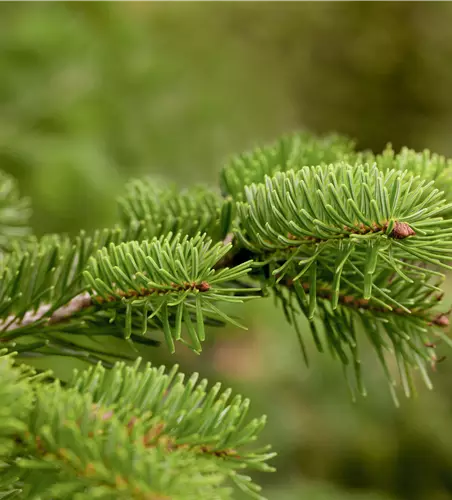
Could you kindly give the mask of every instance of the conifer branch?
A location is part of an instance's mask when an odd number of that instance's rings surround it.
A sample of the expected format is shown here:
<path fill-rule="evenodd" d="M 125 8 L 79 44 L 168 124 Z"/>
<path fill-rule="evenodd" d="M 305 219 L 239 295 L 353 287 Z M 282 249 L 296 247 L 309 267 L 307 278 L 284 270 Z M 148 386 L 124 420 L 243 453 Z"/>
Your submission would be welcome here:
<path fill-rule="evenodd" d="M 452 209 L 451 161 L 439 156 L 405 149 L 396 155 L 389 146 L 381 155 L 355 151 L 353 142 L 335 135 L 318 138 L 302 133 L 283 138 L 279 142 L 232 159 L 221 172 L 221 196 L 206 188 L 156 187 L 151 179 L 132 181 L 119 201 L 121 226 L 89 235 L 82 233 L 74 240 L 65 237 L 23 238 L 27 209 L 9 178 L 2 177 L 5 209 L 0 206 L 0 248 L 5 252 L 0 261 L 0 341 L 5 351 L 0 357 L 1 397 L 7 406 L 0 411 L 0 457 L 6 464 L 0 474 L 0 489 L 11 498 L 72 498 L 88 494 L 99 498 L 176 499 L 230 499 L 234 486 L 260 499 L 259 487 L 240 471 L 246 468 L 267 471 L 268 449 L 251 451 L 248 446 L 261 431 L 265 418 L 245 422 L 249 402 L 238 396 L 229 402 L 230 391 L 221 392 L 218 385 L 207 391 L 207 381 L 198 382 L 196 374 L 186 382 L 175 371 L 111 363 L 115 359 L 131 359 L 127 354 L 86 345 L 82 340 L 113 336 L 126 342 L 157 346 L 156 332 L 160 332 L 172 353 L 178 341 L 200 353 L 206 325 L 240 324 L 220 308 L 223 302 L 237 303 L 271 293 L 297 332 L 304 357 L 308 361 L 306 335 L 301 326 L 304 318 L 318 351 L 328 351 L 356 376 L 351 388 L 365 395 L 360 353 L 363 337 L 367 337 L 387 376 L 393 396 L 397 401 L 388 355 L 396 361 L 403 388 L 408 397 L 414 392 L 413 371 L 417 370 L 430 388 L 429 370 L 438 362 L 437 345 L 452 343 L 448 335 L 449 314 L 441 309 L 443 270 L 451 269 Z M 105 364 L 75 375 L 65 387 L 14 363 L 8 352 L 24 356 L 65 355 Z"/>
<path fill-rule="evenodd" d="M 389 144 L 381 154 L 373 155 L 368 152 L 356 158 L 358 162 L 371 164 L 375 163 L 378 169 L 384 172 L 392 170 L 407 171 L 421 181 L 427 182 L 434 181 L 435 185 L 444 192 L 444 197 L 448 202 L 452 202 L 452 160 L 426 150 L 419 152 L 403 147 L 397 155 Z M 450 217 L 451 213 L 449 208 L 445 213 Z"/>
<path fill-rule="evenodd" d="M 230 230 L 233 216 L 233 205 L 230 199 L 223 198 L 211 189 L 201 186 L 180 190 L 173 186 L 156 186 L 155 180 L 148 178 L 147 179 L 133 180 L 126 185 L 126 194 L 118 199 L 122 224 L 126 226 L 134 221 L 141 221 L 146 223 L 147 227 L 152 228 L 151 236 L 161 236 L 170 233 L 175 234 L 179 232 L 192 237 L 199 233 L 205 233 L 216 242 L 224 239 Z"/>
<path fill-rule="evenodd" d="M 0 336 L 4 347 L 22 351 L 55 348 L 66 346 L 75 355 L 79 334 L 102 335 L 106 333 L 153 346 L 159 343 L 148 335 L 148 330 L 163 330 L 168 347 L 174 352 L 176 340 L 184 343 L 197 352 L 201 352 L 201 344 L 205 337 L 203 325 L 228 322 L 242 326 L 217 307 L 218 302 L 241 302 L 259 295 L 260 290 L 241 283 L 250 269 L 250 261 L 231 268 L 216 269 L 218 263 L 232 248 L 221 243 L 214 244 L 205 234 L 190 239 L 169 235 L 157 239 L 133 240 L 129 243 L 115 244 L 127 240 L 130 230 L 118 230 L 100 233 L 92 239 L 81 237 L 73 245 L 68 239 L 46 238 L 39 242 L 32 242 L 5 259 L 2 284 L 3 307 L 0 311 Z M 188 339 L 182 336 L 182 323 L 187 327 Z M 141 237 L 147 236 L 141 224 L 137 222 Z M 65 339 L 61 339 L 61 334 L 69 334 Z M 92 350 L 90 356 L 99 357 Z"/>
<path fill-rule="evenodd" d="M 345 365 L 350 361 L 343 348 L 350 348 L 356 371 L 361 366 L 356 349 L 355 327 L 350 321 L 353 316 L 367 333 L 376 330 L 371 339 L 392 386 L 393 380 L 384 360 L 384 352 L 391 348 L 382 339 L 389 333 L 393 351 L 400 362 L 402 380 L 407 394 L 411 394 L 410 367 L 417 366 L 430 387 L 424 363 L 434 363 L 436 359 L 432 346 L 436 346 L 436 336 L 450 343 L 443 330 L 449 325 L 448 315 L 436 308 L 442 295 L 439 283 L 430 283 L 435 276 L 444 279 L 438 268 L 450 269 L 451 226 L 449 220 L 451 200 L 448 196 L 451 185 L 449 161 L 428 152 L 418 153 L 405 149 L 397 156 L 388 148 L 382 155 L 348 152 L 344 162 L 316 165 L 297 160 L 294 146 L 284 149 L 293 153 L 277 156 L 287 142 L 281 141 L 279 145 L 257 150 L 247 155 L 249 162 L 242 161 L 242 172 L 253 172 L 239 177 L 239 161 L 226 166 L 222 174 L 229 193 L 238 200 L 234 234 L 238 242 L 233 257 L 239 257 L 244 251 L 263 267 L 252 272 L 267 290 L 275 294 L 286 313 L 287 318 L 297 328 L 305 357 L 306 351 L 296 318 L 299 313 L 307 317 L 318 349 L 323 350 L 320 332 L 324 330 L 324 343 Z M 364 392 L 359 369 L 357 375 L 360 392 Z M 403 332 L 401 342 L 394 337 L 395 332 Z M 435 185 L 440 175 L 444 183 Z M 414 343 L 405 341 L 411 338 L 416 339 Z"/>
<path fill-rule="evenodd" d="M 246 420 L 249 402 L 236 395 L 229 403 L 231 391 L 221 392 L 218 384 L 208 391 L 206 379 L 198 383 L 196 373 L 184 384 L 184 376 L 177 373 L 177 366 L 165 375 L 163 367 L 156 369 L 148 365 L 139 371 L 139 359 L 132 368 L 119 363 L 108 372 L 100 366 L 82 373 L 76 373 L 65 389 L 57 382 L 44 384 L 28 369 L 13 366 L 11 356 L 0 356 L 0 375 L 9 384 L 0 389 L 12 404 L 4 409 L 3 419 L 8 415 L 7 425 L 2 426 L 1 456 L 5 464 L 2 475 L 11 481 L 7 486 L 9 492 L 19 491 L 24 498 L 70 498 L 83 493 L 86 497 L 151 499 L 164 498 L 190 500 L 197 498 L 230 498 L 233 484 L 257 499 L 261 498 L 258 487 L 243 474 L 245 468 L 267 471 L 273 470 L 266 462 L 274 455 L 266 449 L 253 451 L 249 447 L 263 428 L 265 418 Z"/>
<path fill-rule="evenodd" d="M 361 371 L 360 348 L 362 342 L 359 333 L 365 334 L 376 352 L 389 382 L 392 395 L 397 405 L 399 401 L 394 390 L 395 382 L 387 363 L 388 356 L 396 356 L 405 393 L 408 397 L 414 392 L 413 369 L 417 369 L 428 387 L 432 387 L 428 372 L 430 368 L 434 368 L 438 358 L 434 349 L 442 343 L 451 346 L 452 342 L 445 332 L 449 325 L 448 315 L 438 309 L 442 298 L 437 286 L 419 282 L 408 285 L 398 277 L 393 277 L 390 291 L 404 307 L 390 310 L 384 307 L 374 298 L 367 300 L 356 294 L 356 290 L 349 288 L 342 291 L 334 308 L 334 295 L 330 284 L 323 282 L 317 283 L 315 300 L 311 294 L 310 284 L 286 279 L 274 288 L 273 292 L 278 301 L 282 305 L 289 323 L 293 324 L 297 332 L 304 357 L 308 361 L 307 347 L 299 325 L 299 313 L 309 319 L 308 323 L 317 349 L 321 352 L 328 350 L 343 364 L 347 373 L 349 366 L 355 373 L 358 392 L 365 396 L 366 392 Z M 315 301 L 317 311 L 315 315 L 310 315 L 311 300 Z M 356 390 L 350 382 L 352 393 Z"/>
<path fill-rule="evenodd" d="M 220 182 L 223 194 L 231 196 L 236 200 L 243 200 L 245 196 L 245 187 L 255 183 L 262 183 L 266 175 L 272 177 L 278 172 L 285 172 L 292 169 L 296 170 L 304 166 L 311 166 L 334 163 L 340 161 L 348 161 L 352 162 L 359 157 L 354 148 L 355 143 L 348 138 L 334 134 L 318 137 L 305 132 L 284 136 L 273 144 L 262 146 L 248 152 L 232 157 L 229 162 L 221 171 Z"/>
<path fill-rule="evenodd" d="M 266 177 L 265 184 L 253 185 L 246 189 L 247 201 L 238 203 L 239 223 L 236 234 L 244 246 L 256 254 L 262 254 L 261 260 L 275 262 L 285 260 L 283 265 L 273 270 L 273 274 L 285 275 L 288 269 L 298 269 L 297 279 L 309 272 L 314 274 L 318 266 L 325 267 L 330 264 L 335 270 L 336 280 L 335 289 L 339 291 L 341 276 L 349 272 L 363 272 L 363 298 L 369 299 L 374 292 L 373 278 L 379 261 L 384 259 L 386 265 L 402 276 L 407 262 L 414 264 L 421 260 L 449 269 L 452 228 L 449 220 L 441 218 L 441 214 L 451 206 L 442 197 L 443 193 L 433 187 L 432 183 L 411 188 L 416 179 L 405 172 L 390 171 L 385 175 L 375 167 L 359 166 L 353 167 L 340 163 L 335 165 L 321 167 L 304 167 L 296 173 L 292 171 L 278 174 L 273 178 Z M 440 237 L 437 227 L 441 228 Z"/>
<path fill-rule="evenodd" d="M 261 291 L 247 287 L 233 288 L 227 284 L 241 281 L 249 272 L 251 262 L 246 262 L 232 268 L 216 269 L 216 265 L 230 251 L 231 245 L 215 244 L 204 234 L 191 239 L 169 236 L 138 245 L 134 242 L 105 248 L 92 258 L 84 276 L 94 294 L 94 301 L 102 305 L 116 302 L 125 305 L 125 338 L 130 337 L 133 327 L 133 309 L 135 317 L 141 318 L 141 334 L 146 334 L 150 319 L 159 320 L 169 348 L 173 353 L 175 348 L 174 341 L 182 341 L 198 353 L 201 348 L 201 343 L 205 337 L 204 330 L 205 316 L 216 318 L 241 326 L 215 306 L 216 301 L 241 302 L 252 297 L 251 292 Z M 186 324 L 191 341 L 182 339 L 182 321 Z M 191 320 L 193 315 L 196 319 L 196 331 Z M 169 316 L 174 317 L 174 326 L 170 324 Z"/>

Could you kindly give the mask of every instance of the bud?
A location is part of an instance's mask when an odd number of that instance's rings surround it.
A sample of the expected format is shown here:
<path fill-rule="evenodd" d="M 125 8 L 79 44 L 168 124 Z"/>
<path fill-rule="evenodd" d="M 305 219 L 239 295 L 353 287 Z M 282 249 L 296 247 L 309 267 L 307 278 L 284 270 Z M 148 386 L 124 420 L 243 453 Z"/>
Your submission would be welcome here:
<path fill-rule="evenodd" d="M 416 234 L 415 232 L 407 223 L 395 221 L 394 226 L 390 236 L 397 239 L 403 239 L 410 236 L 414 236 Z"/>
<path fill-rule="evenodd" d="M 449 326 L 449 319 L 447 315 L 445 314 L 439 314 L 433 321 L 433 323 L 439 326 L 443 326 L 445 327 Z"/>
<path fill-rule="evenodd" d="M 195 287 L 201 292 L 205 292 L 211 289 L 210 284 L 205 281 L 203 281 Z"/>

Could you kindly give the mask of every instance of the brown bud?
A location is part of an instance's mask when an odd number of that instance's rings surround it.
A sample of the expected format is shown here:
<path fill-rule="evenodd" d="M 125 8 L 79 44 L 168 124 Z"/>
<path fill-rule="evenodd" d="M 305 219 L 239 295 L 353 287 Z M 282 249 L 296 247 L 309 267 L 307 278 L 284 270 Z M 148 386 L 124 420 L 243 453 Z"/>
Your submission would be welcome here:
<path fill-rule="evenodd" d="M 195 287 L 201 292 L 205 292 L 211 289 L 210 284 L 205 281 L 203 281 Z"/>
<path fill-rule="evenodd" d="M 395 221 L 394 226 L 390 236 L 397 239 L 403 239 L 410 236 L 414 236 L 416 234 L 415 232 L 407 223 Z"/>
<path fill-rule="evenodd" d="M 449 326 L 449 320 L 448 316 L 444 314 L 439 314 L 433 321 L 433 323 L 439 326 L 441 326 L 445 327 Z"/>

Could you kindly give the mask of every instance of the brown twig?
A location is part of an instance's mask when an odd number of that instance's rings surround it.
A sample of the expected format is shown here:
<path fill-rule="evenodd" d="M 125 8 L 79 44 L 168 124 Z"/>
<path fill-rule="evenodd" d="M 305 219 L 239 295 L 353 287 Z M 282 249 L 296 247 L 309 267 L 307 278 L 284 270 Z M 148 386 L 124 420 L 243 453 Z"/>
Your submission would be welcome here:
<path fill-rule="evenodd" d="M 377 313 L 387 313 L 388 309 L 378 306 L 371 301 L 363 298 L 358 298 L 349 294 L 339 294 L 339 298 L 338 300 L 342 305 L 358 309 L 365 309 Z M 449 326 L 449 315 L 451 311 L 444 313 L 440 313 L 433 318 L 425 316 L 414 310 L 408 313 L 403 309 L 398 307 L 391 310 L 392 313 L 402 316 L 415 316 L 420 318 L 432 325 L 433 324 L 444 328 Z M 331 301 L 332 299 L 333 293 L 331 289 L 327 287 L 321 287 L 316 290 L 317 297 L 323 299 Z M 289 278 L 284 281 L 285 285 L 290 288 L 293 287 L 293 281 Z M 303 289 L 308 293 L 310 288 L 309 283 L 301 283 Z"/>
<path fill-rule="evenodd" d="M 49 324 L 59 323 L 71 317 L 78 312 L 93 305 L 92 299 L 89 293 L 85 292 L 76 296 L 65 305 L 57 309 L 49 316 L 48 321 Z M 47 304 L 41 304 L 36 311 L 27 311 L 24 316 L 20 319 L 12 315 L 8 317 L 0 323 L 0 331 L 9 331 L 29 325 L 43 318 L 51 309 L 51 305 Z"/>
<path fill-rule="evenodd" d="M 106 302 L 112 302 L 118 300 L 116 296 L 110 296 L 106 298 L 94 295 L 84 292 L 74 297 L 65 305 L 54 311 L 47 319 L 47 324 L 57 324 L 65 321 L 69 319 L 77 313 L 92 306 Z M 190 283 L 186 282 L 181 285 L 171 284 L 171 289 L 166 290 L 153 288 L 142 288 L 139 293 L 135 290 L 123 291 L 118 289 L 117 293 L 120 297 L 129 298 L 147 296 L 157 293 L 159 294 L 170 293 L 176 291 L 197 290 L 201 292 L 207 292 L 211 287 L 209 283 L 204 280 L 199 283 L 193 282 Z M 0 322 L 0 331 L 7 332 L 29 325 L 45 317 L 47 313 L 51 310 L 51 305 L 47 304 L 41 304 L 36 311 L 27 311 L 22 319 L 12 315 Z"/>

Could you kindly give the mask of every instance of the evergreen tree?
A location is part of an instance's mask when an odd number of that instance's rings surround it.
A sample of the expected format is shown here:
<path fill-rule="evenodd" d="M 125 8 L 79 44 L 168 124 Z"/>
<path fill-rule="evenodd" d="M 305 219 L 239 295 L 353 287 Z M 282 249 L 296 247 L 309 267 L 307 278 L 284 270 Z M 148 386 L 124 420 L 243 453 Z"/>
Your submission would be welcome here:
<path fill-rule="evenodd" d="M 176 366 L 168 372 L 108 348 L 108 339 L 115 337 L 126 345 L 158 346 L 161 338 L 172 353 L 180 342 L 200 354 L 205 336 L 205 326 L 242 325 L 224 310 L 224 303 L 241 303 L 272 294 L 298 335 L 303 357 L 308 361 L 306 332 L 300 331 L 299 318 L 307 317 L 316 349 L 329 352 L 342 363 L 353 393 L 365 394 L 359 350 L 364 335 L 370 341 L 388 379 L 391 393 L 397 404 L 396 384 L 389 359 L 395 360 L 404 392 L 409 397 L 414 389 L 412 373 L 418 371 L 430 387 L 428 372 L 438 360 L 435 352 L 438 342 L 452 343 L 447 335 L 448 313 L 441 308 L 443 272 L 450 268 L 452 196 L 451 162 L 438 155 L 404 149 L 397 155 L 389 146 L 381 155 L 357 151 L 353 142 L 340 136 L 315 137 L 301 132 L 234 158 L 221 170 L 220 191 L 198 186 L 183 191 L 148 180 L 132 180 L 119 202 L 120 218 L 116 227 L 70 238 L 53 234 L 37 239 L 28 230 L 29 202 L 21 198 L 11 177 L 1 175 L 0 226 L 1 267 L 0 304 L 1 376 L 0 442 L 2 498 L 47 499 L 59 498 L 232 499 L 237 488 L 255 498 L 263 498 L 248 471 L 272 471 L 270 449 L 253 445 L 265 423 L 265 418 L 247 419 L 249 401 L 193 375 L 186 380 Z M 79 358 L 94 365 L 63 382 L 48 371 L 40 372 L 25 364 L 28 358 L 58 355 Z"/>

